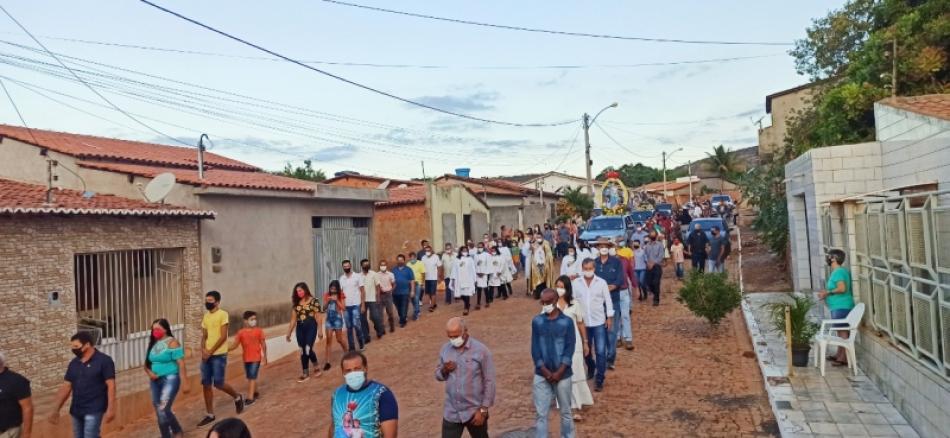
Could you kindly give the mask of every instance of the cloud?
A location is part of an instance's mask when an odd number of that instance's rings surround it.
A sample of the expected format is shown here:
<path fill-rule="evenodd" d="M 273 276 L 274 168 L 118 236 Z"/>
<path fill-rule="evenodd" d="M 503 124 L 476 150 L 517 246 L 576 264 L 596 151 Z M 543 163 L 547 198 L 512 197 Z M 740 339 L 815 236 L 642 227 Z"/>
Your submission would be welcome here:
<path fill-rule="evenodd" d="M 700 64 L 698 65 L 678 65 L 662 70 L 651 76 L 647 80 L 651 82 L 655 81 L 675 79 L 679 78 L 686 79 L 692 78 L 703 74 L 709 71 L 713 68 L 712 65 Z"/>
<path fill-rule="evenodd" d="M 478 130 L 484 130 L 488 129 L 488 125 L 485 123 L 471 121 L 455 117 L 445 116 L 436 119 L 429 123 L 428 127 L 430 130 L 442 132 L 462 132 Z"/>
<path fill-rule="evenodd" d="M 553 78 L 549 80 L 540 81 L 536 84 L 540 87 L 549 87 L 554 86 L 561 82 L 561 80 L 567 76 L 569 70 L 560 70 L 559 74 Z"/>
<path fill-rule="evenodd" d="M 343 145 L 325 148 L 317 151 L 311 155 L 312 159 L 319 162 L 330 162 L 345 159 L 354 156 L 358 152 L 358 148 L 352 145 Z"/>
<path fill-rule="evenodd" d="M 757 137 L 742 137 L 740 138 L 735 138 L 727 139 L 722 141 L 723 144 L 747 144 L 745 145 L 755 144 L 759 141 Z"/>
<path fill-rule="evenodd" d="M 705 65 L 697 65 L 690 69 L 686 69 L 686 73 L 684 75 L 685 78 L 691 78 L 705 73 L 711 70 L 713 66 L 703 64 Z"/>
<path fill-rule="evenodd" d="M 738 113 L 733 116 L 736 118 L 740 118 L 749 117 L 764 113 L 764 109 L 760 108 L 756 108 L 750 110 Z"/>
<path fill-rule="evenodd" d="M 502 148 L 507 148 L 526 145 L 530 143 L 528 140 L 490 140 L 482 143 L 489 146 L 494 146 Z"/>
<path fill-rule="evenodd" d="M 422 96 L 412 99 L 415 101 L 444 110 L 458 112 L 466 112 L 492 110 L 496 107 L 491 103 L 495 101 L 499 98 L 498 92 L 488 91 L 480 91 L 464 96 L 443 95 L 441 96 Z"/>

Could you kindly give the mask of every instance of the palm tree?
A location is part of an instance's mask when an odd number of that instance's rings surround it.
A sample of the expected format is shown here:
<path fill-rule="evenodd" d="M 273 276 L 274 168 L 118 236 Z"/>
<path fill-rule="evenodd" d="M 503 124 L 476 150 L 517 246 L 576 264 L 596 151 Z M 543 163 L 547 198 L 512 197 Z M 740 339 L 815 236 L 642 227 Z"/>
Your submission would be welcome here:
<path fill-rule="evenodd" d="M 722 192 L 723 188 L 723 181 L 733 182 L 734 178 L 740 171 L 740 164 L 737 159 L 734 152 L 726 149 L 722 144 L 713 148 L 713 153 L 707 153 L 708 158 L 708 162 L 706 163 L 707 169 L 717 174 L 720 180 L 720 184 L 719 191 Z"/>
<path fill-rule="evenodd" d="M 562 199 L 578 213 L 585 218 L 589 217 L 592 211 L 594 204 L 593 199 L 585 193 L 585 188 L 581 187 L 572 188 L 568 187 L 563 190 Z"/>

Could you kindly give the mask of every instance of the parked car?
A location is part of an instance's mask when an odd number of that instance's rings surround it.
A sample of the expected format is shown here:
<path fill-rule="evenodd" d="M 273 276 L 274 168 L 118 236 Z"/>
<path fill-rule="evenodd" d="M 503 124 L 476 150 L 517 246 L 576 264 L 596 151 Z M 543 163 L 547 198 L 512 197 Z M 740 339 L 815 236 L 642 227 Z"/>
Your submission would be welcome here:
<path fill-rule="evenodd" d="M 731 195 L 725 194 L 721 194 L 719 195 L 713 195 L 711 199 L 711 205 L 713 209 L 717 208 L 720 203 L 724 203 L 730 207 L 734 206 L 734 202 Z"/>
<path fill-rule="evenodd" d="M 599 238 L 604 237 L 614 240 L 618 238 L 628 239 L 633 231 L 633 227 L 625 216 L 599 216 L 590 219 L 587 223 L 585 229 L 581 234 L 579 238 L 585 241 L 589 244 L 595 243 Z"/>
<path fill-rule="evenodd" d="M 632 212 L 627 216 L 635 227 L 638 225 L 643 226 L 647 220 L 648 220 L 655 214 L 651 211 L 645 210 L 637 210 Z"/>
<path fill-rule="evenodd" d="M 713 226 L 718 227 L 721 233 L 728 239 L 729 233 L 729 228 L 724 225 L 726 225 L 722 218 L 716 217 L 709 217 L 705 218 L 697 218 L 692 220 L 682 238 L 685 242 L 686 237 L 696 228 L 697 224 L 701 225 L 704 232 L 708 238 L 711 238 L 711 230 Z"/>

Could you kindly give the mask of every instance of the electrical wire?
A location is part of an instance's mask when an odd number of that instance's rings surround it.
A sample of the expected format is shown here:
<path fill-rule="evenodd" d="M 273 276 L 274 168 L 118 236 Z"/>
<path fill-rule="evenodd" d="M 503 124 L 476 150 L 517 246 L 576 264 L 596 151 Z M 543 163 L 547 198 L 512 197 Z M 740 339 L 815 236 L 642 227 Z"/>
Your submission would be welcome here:
<path fill-rule="evenodd" d="M 177 143 L 191 147 L 193 146 L 165 133 L 143 122 L 137 118 L 126 112 L 100 93 L 93 87 L 87 83 L 67 66 L 63 61 L 52 52 L 41 42 L 23 25 L 0 4 L 0 9 L 25 33 L 51 57 L 57 61 L 62 66 L 71 73 L 91 91 L 111 106 L 117 111 L 124 114 L 131 119 L 140 125 L 157 134 L 172 140 Z"/>
<path fill-rule="evenodd" d="M 600 123 L 595 121 L 595 126 L 612 142 L 617 146 L 634 156 L 644 159 L 654 159 L 658 157 L 658 155 L 649 156 L 640 154 L 632 151 L 623 145 L 612 136 L 602 127 Z"/>
<path fill-rule="evenodd" d="M 690 44 L 719 45 L 751 45 L 774 46 L 791 46 L 793 43 L 783 42 L 728 41 L 678 39 L 624 36 L 564 31 L 487 23 L 400 11 L 335 0 L 321 0 L 328 3 L 379 12 L 454 23 L 501 29 L 568 36 L 605 39 L 639 41 L 644 42 Z"/>
<path fill-rule="evenodd" d="M 573 139 L 570 146 L 562 159 L 554 169 L 554 171 L 559 171 L 562 167 L 567 159 L 569 157 L 575 146 L 577 138 L 579 137 L 580 130 L 578 130 Z"/>
<path fill-rule="evenodd" d="M 774 53 L 770 54 L 689 60 L 652 62 L 627 64 L 568 64 L 513 66 L 488 65 L 484 66 L 462 66 L 431 64 L 403 64 L 369 63 L 342 61 L 310 60 L 301 60 L 302 63 L 353 67 L 389 68 L 398 69 L 422 69 L 427 70 L 450 69 L 497 70 L 543 70 L 547 69 L 562 70 L 603 68 L 607 69 L 618 68 L 618 69 L 691 64 L 716 63 L 722 63 L 781 56 L 785 56 L 785 53 Z M 139 44 L 131 44 L 52 36 L 37 35 L 45 39 L 91 45 L 190 55 L 209 56 L 236 59 L 284 62 L 283 59 L 273 57 L 240 55 L 206 51 L 152 46 Z"/>
<path fill-rule="evenodd" d="M 379 95 L 418 107 L 461 118 L 480 122 L 517 127 L 548 127 L 559 126 L 577 122 L 577 119 L 546 123 L 519 123 L 483 118 L 460 113 L 420 102 L 371 87 L 362 83 L 320 69 L 233 35 L 156 4 L 148 0 L 138 0 L 145 4 L 227 38 L 284 60 L 291 63 L 331 78 Z"/>

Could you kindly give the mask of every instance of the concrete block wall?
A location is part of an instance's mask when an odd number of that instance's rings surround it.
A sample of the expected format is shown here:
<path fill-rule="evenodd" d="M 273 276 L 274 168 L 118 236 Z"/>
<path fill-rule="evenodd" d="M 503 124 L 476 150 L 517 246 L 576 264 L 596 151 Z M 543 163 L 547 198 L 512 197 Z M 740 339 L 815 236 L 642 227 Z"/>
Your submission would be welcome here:
<path fill-rule="evenodd" d="M 908 355 L 887 342 L 886 338 L 879 337 L 871 330 L 863 329 L 856 342 L 858 359 L 861 369 L 874 381 L 884 394 L 903 415 L 914 429 L 923 437 L 943 437 L 950 436 L 950 384 L 938 374 L 920 364 Z"/>
<path fill-rule="evenodd" d="M 34 392 L 42 392 L 58 385 L 72 356 L 68 346 L 69 339 L 77 330 L 76 303 L 74 277 L 74 254 L 150 248 L 183 248 L 182 297 L 186 329 L 185 342 L 187 347 L 194 349 L 200 340 L 200 320 L 202 316 L 204 298 L 201 288 L 197 219 L 82 216 L 14 216 L 0 218 L 0 340 L 0 349 L 6 352 L 9 367 L 31 379 Z M 52 306 L 47 299 L 50 291 L 60 291 L 61 306 Z"/>
<path fill-rule="evenodd" d="M 377 264 L 382 260 L 387 260 L 391 266 L 395 265 L 396 255 L 403 254 L 408 258 L 408 252 L 414 252 L 418 250 L 419 243 L 424 239 L 432 240 L 432 231 L 430 213 L 425 203 L 416 203 L 376 208 L 373 220 L 375 224 L 371 238 L 373 242 L 371 264 Z"/>
<path fill-rule="evenodd" d="M 950 121 L 925 116 L 894 108 L 886 105 L 875 104 L 875 117 L 877 121 L 877 134 L 879 141 L 883 142 L 883 179 L 885 187 L 893 187 L 947 181 L 950 177 Z"/>

